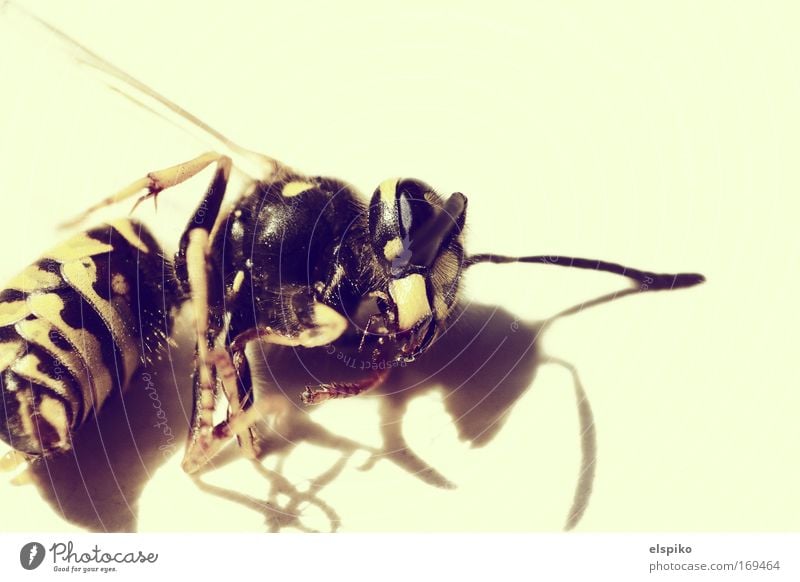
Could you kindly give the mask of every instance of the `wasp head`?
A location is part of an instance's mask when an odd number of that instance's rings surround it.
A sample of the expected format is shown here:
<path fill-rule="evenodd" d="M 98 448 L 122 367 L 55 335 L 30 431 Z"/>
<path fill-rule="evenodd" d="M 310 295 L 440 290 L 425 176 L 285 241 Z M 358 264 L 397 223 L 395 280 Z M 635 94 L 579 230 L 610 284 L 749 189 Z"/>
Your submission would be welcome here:
<path fill-rule="evenodd" d="M 391 179 L 383 182 L 374 193 L 369 207 L 369 229 L 373 251 L 385 277 L 386 287 L 383 291 L 382 311 L 390 352 L 394 352 L 393 359 L 410 361 L 425 350 L 434 340 L 455 302 L 464 254 L 461 237 L 466 215 L 467 199 L 462 193 L 454 193 L 445 201 L 427 184 L 415 179 Z"/>

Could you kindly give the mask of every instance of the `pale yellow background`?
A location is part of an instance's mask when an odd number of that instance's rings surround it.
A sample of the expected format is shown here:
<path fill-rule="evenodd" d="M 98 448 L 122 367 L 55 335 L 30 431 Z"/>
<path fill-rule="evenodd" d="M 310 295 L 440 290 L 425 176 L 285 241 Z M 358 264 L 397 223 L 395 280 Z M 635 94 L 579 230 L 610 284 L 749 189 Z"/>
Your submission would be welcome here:
<path fill-rule="evenodd" d="M 702 288 L 626 298 L 553 323 L 538 348 L 575 366 L 593 409 L 598 447 L 594 488 L 579 530 L 797 530 L 800 525 L 798 452 L 800 393 L 797 379 L 798 189 L 797 154 L 800 143 L 799 16 L 793 2 L 401 3 L 381 8 L 364 2 L 296 3 L 97 2 L 29 2 L 37 13 L 244 145 L 270 154 L 306 171 L 343 177 L 368 194 L 386 176 L 416 175 L 444 192 L 462 191 L 470 198 L 468 249 L 523 254 L 557 253 L 602 258 L 661 272 L 699 271 L 709 278 Z M 462 442 L 444 405 L 450 394 L 432 387 L 411 400 L 401 428 L 411 450 L 458 487 L 436 488 L 385 459 L 362 473 L 363 451 L 351 456 L 301 441 L 279 471 L 298 490 L 336 466 L 335 476 L 317 495 L 341 517 L 341 530 L 556 530 L 564 528 L 580 470 L 580 437 L 573 378 L 563 366 L 541 364 L 532 387 L 514 405 L 496 436 L 481 448 Z M 0 190 L 2 194 L 0 275 L 5 280 L 61 236 L 53 228 L 60 219 L 150 170 L 194 156 L 207 147 L 102 88 L 85 72 L 49 61 L 45 35 L 17 16 L 2 21 L 0 64 Z M 264 530 L 269 481 L 245 461 L 235 461 L 204 477 L 207 483 L 252 497 L 250 507 L 203 492 L 180 472 L 178 454 L 147 469 L 153 475 L 103 524 L 113 530 L 138 512 L 138 530 Z M 465 298 L 504 308 L 524 321 L 536 321 L 625 285 L 613 276 L 535 266 L 477 268 L 465 280 Z M 4 530 L 66 530 L 82 527 L 62 518 L 33 486 L 15 487 L 0 483 L 0 521 Z M 335 433 L 379 448 L 381 398 L 373 395 L 315 409 L 311 419 Z M 173 246 L 195 196 L 206 186 L 201 180 L 162 204 L 156 223 Z M 326 529 L 330 524 L 316 505 L 299 518 L 304 526 Z M 168 410 L 174 429 L 182 434 L 181 408 Z M 186 368 L 177 389 L 187 395 Z M 264 463 L 275 470 L 278 454 Z"/>

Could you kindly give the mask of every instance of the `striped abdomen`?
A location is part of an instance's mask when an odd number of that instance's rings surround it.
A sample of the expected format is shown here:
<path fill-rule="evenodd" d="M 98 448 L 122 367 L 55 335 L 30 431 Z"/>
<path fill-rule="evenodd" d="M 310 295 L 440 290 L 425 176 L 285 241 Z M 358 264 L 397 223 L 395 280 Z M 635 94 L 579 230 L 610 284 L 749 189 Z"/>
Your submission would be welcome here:
<path fill-rule="evenodd" d="M 77 235 L 49 252 L 14 278 L 0 294 L 0 389 L 4 406 L 0 413 L 0 437 L 21 452 L 35 455 L 70 449 L 72 434 L 93 412 L 97 412 L 112 392 L 126 387 L 134 371 L 148 355 L 162 345 L 170 330 L 176 295 L 171 265 L 163 259 L 160 247 L 144 227 L 134 221 L 120 220 Z"/>

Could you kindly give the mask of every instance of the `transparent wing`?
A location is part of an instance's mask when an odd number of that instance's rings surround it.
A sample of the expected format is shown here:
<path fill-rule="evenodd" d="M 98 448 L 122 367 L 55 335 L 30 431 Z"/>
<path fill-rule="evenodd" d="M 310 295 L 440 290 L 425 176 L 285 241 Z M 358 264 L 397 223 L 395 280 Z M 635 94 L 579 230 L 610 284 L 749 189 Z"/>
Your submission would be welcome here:
<path fill-rule="evenodd" d="M 235 170 L 254 180 L 267 180 L 284 166 L 272 157 L 244 148 L 188 111 L 102 57 L 32 12 L 14 2 L 6 1 L 0 7 L 5 42 L 14 42 L 13 36 L 6 33 L 13 31 L 18 39 L 23 37 L 28 44 L 32 41 L 50 51 L 61 51 L 61 56 L 75 65 L 89 69 L 97 82 L 105 84 L 108 88 L 185 132 L 205 144 L 211 149 L 232 158 Z M 5 55 L 13 55 L 16 51 L 6 49 Z"/>

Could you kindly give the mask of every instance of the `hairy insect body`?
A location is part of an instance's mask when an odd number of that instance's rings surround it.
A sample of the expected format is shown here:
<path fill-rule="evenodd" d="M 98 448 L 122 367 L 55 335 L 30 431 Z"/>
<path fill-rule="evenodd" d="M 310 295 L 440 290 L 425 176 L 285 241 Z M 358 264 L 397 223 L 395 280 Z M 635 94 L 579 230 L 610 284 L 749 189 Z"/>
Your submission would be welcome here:
<path fill-rule="evenodd" d="M 243 272 L 241 290 L 226 308 L 230 313 L 232 334 L 260 326 L 268 326 L 288 336 L 295 335 L 308 326 L 314 316 L 314 304 L 320 303 L 330 306 L 344 317 L 352 316 L 360 300 L 369 291 L 376 276 L 376 267 L 370 254 L 364 204 L 346 184 L 327 179 L 295 179 L 259 184 L 255 193 L 243 200 L 229 220 L 226 229 L 215 237 L 210 255 L 217 260 L 224 280 L 231 280 L 231 273 Z"/>
<path fill-rule="evenodd" d="M 322 317 L 342 317 L 341 335 L 327 335 L 325 344 L 332 343 L 342 352 L 360 352 L 368 358 L 393 360 L 402 353 L 396 342 L 387 341 L 388 330 L 398 317 L 388 306 L 395 254 L 387 257 L 382 245 L 377 254 L 370 224 L 370 207 L 361 195 L 344 182 L 331 178 L 290 175 L 279 180 L 257 184 L 255 192 L 244 198 L 214 238 L 209 256 L 218 280 L 228 283 L 224 292 L 232 300 L 218 306 L 216 315 L 211 301 L 212 320 L 222 321 L 226 313 L 230 320 L 230 338 L 249 329 L 269 327 L 281 336 L 291 338 L 326 322 L 314 321 Z M 433 278 L 409 277 L 408 299 L 437 311 L 436 323 L 443 325 L 455 300 L 463 253 L 460 237 L 454 236 L 445 242 L 430 266 Z M 428 204 L 440 207 L 444 204 L 434 192 L 427 192 Z M 398 249 L 392 249 L 392 253 L 403 252 L 403 243 L 397 240 Z M 423 314 L 419 313 L 407 326 L 412 327 Z M 378 316 L 388 315 L 394 322 Z M 329 307 L 330 311 L 320 310 L 320 306 Z"/>
<path fill-rule="evenodd" d="M 156 241 L 139 223 L 123 220 L 78 235 L 24 271 L 0 295 L 0 374 L 4 411 L 0 419 L 0 436 L 18 451 L 34 456 L 70 449 L 72 433 L 114 392 L 125 388 L 137 366 L 170 335 L 173 309 L 186 301 L 192 308 L 196 342 L 192 425 L 182 468 L 191 474 L 202 467 L 234 436 L 246 455 L 255 458 L 261 453 L 255 426 L 270 404 L 256 397 L 246 346 L 257 341 L 278 347 L 321 348 L 342 358 L 357 356 L 363 375 L 352 380 L 335 380 L 306 388 L 300 396 L 305 404 L 353 396 L 382 384 L 392 366 L 413 361 L 443 335 L 455 306 L 463 270 L 480 262 L 542 262 L 542 256 L 465 255 L 463 241 L 468 199 L 458 191 L 443 198 L 422 180 L 392 178 L 381 183 L 368 201 L 340 179 L 303 176 L 275 162 L 275 176 L 258 182 L 229 209 L 222 208 L 232 166 L 230 157 L 210 152 L 183 163 L 150 173 L 91 207 L 79 217 L 145 192 L 138 202 L 151 198 L 213 165 L 217 166 L 210 184 L 185 228 L 172 264 L 164 259 Z M 691 286 L 703 281 L 701 274 L 656 274 L 602 261 L 565 257 L 547 257 L 548 263 L 620 273 L 654 290 Z M 221 391 L 227 402 L 227 419 L 217 422 L 214 416 Z"/>
<path fill-rule="evenodd" d="M 158 349 L 171 330 L 173 308 L 178 298 L 169 263 L 165 262 L 154 238 L 138 222 L 119 220 L 79 234 L 49 252 L 10 281 L 6 289 L 0 292 L 0 390 L 4 409 L 0 415 L 0 437 L 18 451 L 36 456 L 70 449 L 72 435 L 113 393 L 126 387 L 135 369 Z"/>

